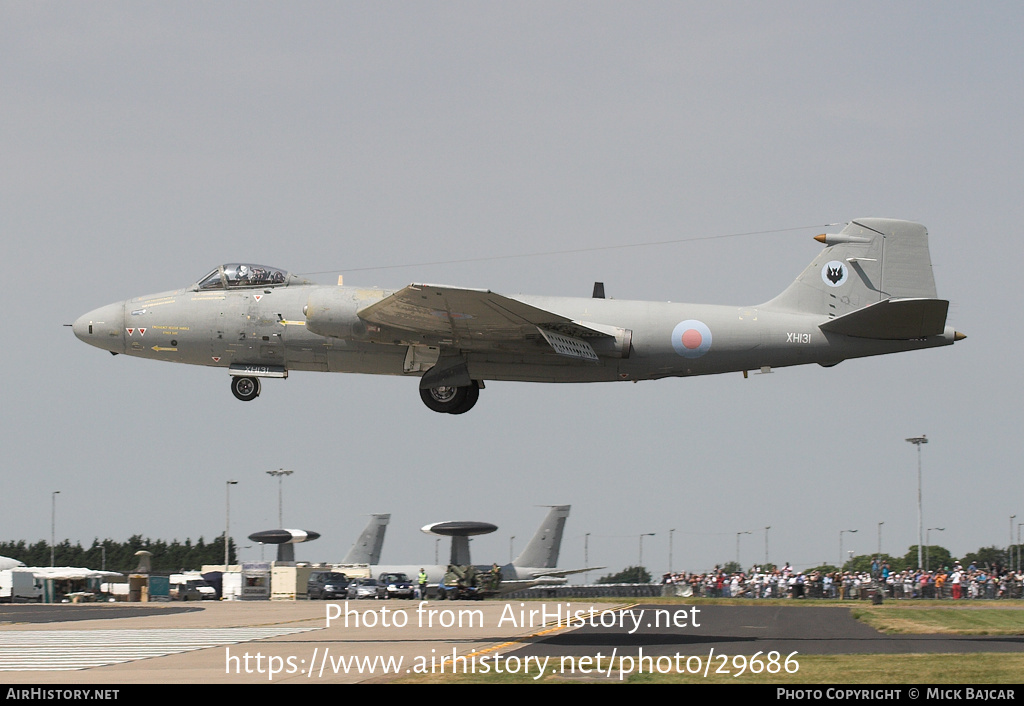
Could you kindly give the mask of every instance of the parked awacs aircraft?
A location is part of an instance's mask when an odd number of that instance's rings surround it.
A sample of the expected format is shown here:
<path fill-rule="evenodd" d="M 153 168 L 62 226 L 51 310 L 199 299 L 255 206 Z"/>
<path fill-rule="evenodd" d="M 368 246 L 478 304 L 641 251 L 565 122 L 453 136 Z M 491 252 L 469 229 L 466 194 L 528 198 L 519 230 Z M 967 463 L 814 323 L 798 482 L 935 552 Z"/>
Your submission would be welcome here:
<path fill-rule="evenodd" d="M 563 585 L 568 575 L 605 568 L 595 567 L 571 569 L 556 569 L 565 523 L 571 509 L 571 505 L 552 506 L 527 546 L 512 562 L 499 567 L 502 575 L 501 592 L 505 593 L 540 585 Z M 427 574 L 429 586 L 434 587 L 442 580 L 449 565 L 420 564 L 416 565 L 377 565 L 387 523 L 380 520 L 388 515 L 372 515 L 369 523 L 341 565 L 336 565 L 337 570 L 346 571 L 346 564 L 369 564 L 370 575 L 376 577 L 382 573 L 404 573 L 414 581 L 421 569 Z M 454 536 L 449 564 L 464 565 L 471 563 L 468 542 L 458 543 Z M 478 568 L 485 571 L 492 567 L 488 564 L 480 564 Z M 428 525 L 424 530 L 434 525 Z"/>
<path fill-rule="evenodd" d="M 965 336 L 945 324 L 949 301 L 937 299 L 925 228 L 918 223 L 870 217 L 850 222 L 840 233 L 816 236 L 826 247 L 783 293 L 762 305 L 742 307 L 604 299 L 601 286 L 592 298 L 505 296 L 486 290 L 414 283 L 398 291 L 315 284 L 276 268 L 237 263 L 220 266 L 188 288 L 116 302 L 85 314 L 72 325 L 79 339 L 115 354 L 226 368 L 231 376 L 231 390 L 239 400 L 254 400 L 261 392 L 261 378 L 285 378 L 294 370 L 367 373 L 418 376 L 421 399 L 433 411 L 460 415 L 473 407 L 486 380 L 553 382 L 634 381 L 755 370 L 812 363 L 830 367 L 846 359 L 949 345 Z"/>

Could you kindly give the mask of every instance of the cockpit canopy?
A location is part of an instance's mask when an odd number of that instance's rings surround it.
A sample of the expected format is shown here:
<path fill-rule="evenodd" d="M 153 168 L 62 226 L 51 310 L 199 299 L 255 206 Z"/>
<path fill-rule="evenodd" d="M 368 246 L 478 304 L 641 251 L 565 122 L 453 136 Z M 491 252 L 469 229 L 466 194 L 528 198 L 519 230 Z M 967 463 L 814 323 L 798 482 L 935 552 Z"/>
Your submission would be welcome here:
<path fill-rule="evenodd" d="M 200 280 L 197 285 L 198 290 L 230 289 L 248 287 L 266 287 L 286 284 L 288 279 L 287 272 L 276 268 L 253 264 L 231 263 L 219 267 Z"/>

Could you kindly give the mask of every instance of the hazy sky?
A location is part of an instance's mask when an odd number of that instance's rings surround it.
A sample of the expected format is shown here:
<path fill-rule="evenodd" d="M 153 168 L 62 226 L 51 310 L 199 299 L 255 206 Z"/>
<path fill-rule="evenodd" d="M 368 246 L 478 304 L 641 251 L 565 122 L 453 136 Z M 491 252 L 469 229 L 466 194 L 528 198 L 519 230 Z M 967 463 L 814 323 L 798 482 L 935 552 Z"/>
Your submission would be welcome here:
<path fill-rule="evenodd" d="M 917 541 L 916 454 L 904 437 L 928 434 L 924 455 L 924 526 L 956 555 L 1009 541 L 1012 514 L 1024 522 L 1020 272 L 1024 138 L 1024 7 L 1014 2 L 709 3 L 592 2 L 0 3 L 0 229 L 8 275 L 3 299 L 9 337 L 2 354 L 3 488 L 0 492 L 0 539 L 49 539 L 51 491 L 57 490 L 57 539 L 215 537 L 224 529 L 225 481 L 232 478 L 232 535 L 277 527 L 277 483 L 264 471 L 286 467 L 284 524 L 324 535 L 296 552 L 303 560 L 341 560 L 372 511 L 393 513 L 382 559 L 389 563 L 433 561 L 434 541 L 417 528 L 441 520 L 487 520 L 500 530 L 472 542 L 474 561 L 503 561 L 522 548 L 551 504 L 571 503 L 560 565 L 583 566 L 584 533 L 590 533 L 590 563 L 618 570 L 637 561 L 641 533 L 645 564 L 657 575 L 669 567 L 669 529 L 673 529 L 675 569 L 700 570 L 735 559 L 738 531 L 743 565 L 763 560 L 768 525 L 771 560 L 803 568 L 839 559 L 839 531 L 856 554 L 875 551 L 882 521 L 882 551 L 902 555 Z M 435 414 L 421 404 L 414 379 L 307 373 L 265 382 L 260 400 L 244 405 L 233 398 L 225 371 L 113 356 L 80 343 L 63 324 L 112 301 L 189 285 L 220 263 L 244 260 L 384 288 L 423 280 L 518 293 L 589 296 L 594 279 L 619 298 L 757 305 L 781 291 L 816 255 L 822 225 L 867 216 L 913 219 L 928 226 L 938 292 L 952 302 L 948 322 L 969 336 L 954 347 L 752 375 L 590 385 L 488 383 L 475 409 L 463 416 Z M 793 228 L 787 232 L 614 250 L 596 248 Z M 587 248 L 592 252 L 419 266 L 424 263 Z"/>

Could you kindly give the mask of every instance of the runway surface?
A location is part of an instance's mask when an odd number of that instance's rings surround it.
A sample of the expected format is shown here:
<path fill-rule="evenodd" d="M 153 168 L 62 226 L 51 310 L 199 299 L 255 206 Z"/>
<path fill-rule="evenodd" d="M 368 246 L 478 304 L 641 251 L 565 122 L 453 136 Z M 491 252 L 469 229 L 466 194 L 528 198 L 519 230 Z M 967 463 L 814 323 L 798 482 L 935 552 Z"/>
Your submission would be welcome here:
<path fill-rule="evenodd" d="M 585 625 L 577 629 L 540 638 L 517 653 L 525 655 L 593 654 L 600 648 L 606 656 L 616 647 L 619 655 L 636 654 L 641 647 L 646 655 L 707 655 L 712 649 L 718 654 L 753 654 L 759 651 L 798 652 L 805 655 L 822 654 L 1024 652 L 1024 636 L 886 635 L 852 618 L 848 607 L 701 605 L 695 615 L 690 606 L 640 605 L 623 612 L 626 616 L 613 627 Z"/>
<path fill-rule="evenodd" d="M 338 604 L 300 601 L 296 602 L 233 602 L 198 604 L 6 606 L 0 609 L 0 682 L 14 684 L 350 683 L 386 680 L 409 674 L 451 672 L 451 657 L 476 657 L 478 664 L 524 665 L 528 658 L 611 655 L 698 655 L 704 658 L 774 652 L 782 654 L 1024 652 L 1024 638 L 1013 636 L 884 635 L 852 619 L 846 607 L 789 606 L 637 605 L 619 611 L 606 604 L 509 602 L 345 602 Z M 559 626 L 550 618 L 571 615 L 570 611 L 582 611 L 572 627 Z"/>

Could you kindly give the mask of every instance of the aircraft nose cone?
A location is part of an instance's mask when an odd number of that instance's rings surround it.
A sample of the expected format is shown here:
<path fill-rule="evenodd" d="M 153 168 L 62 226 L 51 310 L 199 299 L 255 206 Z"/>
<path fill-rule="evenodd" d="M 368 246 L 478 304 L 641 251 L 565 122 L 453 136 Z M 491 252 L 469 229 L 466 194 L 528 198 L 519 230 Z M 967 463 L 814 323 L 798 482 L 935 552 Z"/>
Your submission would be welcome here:
<path fill-rule="evenodd" d="M 124 302 L 118 302 L 91 311 L 78 318 L 72 326 L 73 331 L 77 338 L 93 346 L 116 353 L 124 353 Z"/>

